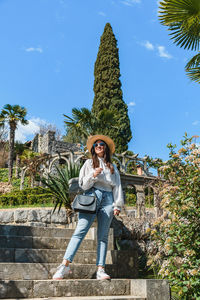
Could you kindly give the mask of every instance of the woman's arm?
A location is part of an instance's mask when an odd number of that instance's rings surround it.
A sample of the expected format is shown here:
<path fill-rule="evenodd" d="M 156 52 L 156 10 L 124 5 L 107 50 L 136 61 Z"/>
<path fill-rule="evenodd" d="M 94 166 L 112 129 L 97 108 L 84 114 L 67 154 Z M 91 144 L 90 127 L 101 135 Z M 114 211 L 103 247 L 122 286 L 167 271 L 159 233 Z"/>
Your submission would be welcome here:
<path fill-rule="evenodd" d="M 83 190 L 87 190 L 91 188 L 94 184 L 97 179 L 97 177 L 94 177 L 94 170 L 91 163 L 91 160 L 88 159 L 84 164 L 81 169 L 79 175 L 79 185 Z"/>

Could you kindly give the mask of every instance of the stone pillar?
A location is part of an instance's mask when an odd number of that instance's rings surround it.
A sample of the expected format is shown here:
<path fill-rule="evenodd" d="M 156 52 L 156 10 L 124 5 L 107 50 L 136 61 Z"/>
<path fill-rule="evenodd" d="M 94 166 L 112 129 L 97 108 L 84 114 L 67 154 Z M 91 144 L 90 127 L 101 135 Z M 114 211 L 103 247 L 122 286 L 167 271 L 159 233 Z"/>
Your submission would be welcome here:
<path fill-rule="evenodd" d="M 137 214 L 137 218 L 141 218 L 145 216 L 145 195 L 144 191 L 143 186 L 135 185 L 136 189 L 137 200 L 136 205 Z"/>
<path fill-rule="evenodd" d="M 52 154 L 53 147 L 53 143 L 55 140 L 55 131 L 48 131 L 47 134 L 47 153 Z"/>
<path fill-rule="evenodd" d="M 131 281 L 131 295 L 134 296 L 144 298 L 147 300 L 169 300 L 171 299 L 170 294 L 170 286 L 168 281 L 167 280 L 157 279 L 134 279 L 132 280 Z"/>
<path fill-rule="evenodd" d="M 163 209 L 162 209 L 160 204 L 161 202 L 161 200 L 158 194 L 158 192 L 157 194 L 154 190 L 154 202 L 155 216 L 156 218 L 160 217 L 163 213 Z"/>
<path fill-rule="evenodd" d="M 42 153 L 43 151 L 43 136 L 40 134 L 38 134 L 38 151 L 36 152 Z"/>

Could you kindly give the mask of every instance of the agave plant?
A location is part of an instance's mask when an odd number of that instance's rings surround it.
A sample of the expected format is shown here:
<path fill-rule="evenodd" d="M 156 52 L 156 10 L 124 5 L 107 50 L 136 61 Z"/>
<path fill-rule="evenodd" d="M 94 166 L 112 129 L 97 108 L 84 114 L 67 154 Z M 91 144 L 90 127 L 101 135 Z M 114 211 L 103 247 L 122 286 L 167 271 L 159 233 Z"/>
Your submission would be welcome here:
<path fill-rule="evenodd" d="M 59 212 L 63 204 L 69 214 L 71 211 L 71 203 L 69 193 L 69 180 L 71 179 L 79 176 L 81 165 L 76 164 L 71 162 L 69 165 L 65 165 L 64 167 L 59 167 L 55 165 L 55 174 L 48 174 L 48 178 L 41 178 L 42 183 L 47 186 L 54 197 L 55 201 L 55 205 L 53 211 L 54 213 L 57 207 Z"/>

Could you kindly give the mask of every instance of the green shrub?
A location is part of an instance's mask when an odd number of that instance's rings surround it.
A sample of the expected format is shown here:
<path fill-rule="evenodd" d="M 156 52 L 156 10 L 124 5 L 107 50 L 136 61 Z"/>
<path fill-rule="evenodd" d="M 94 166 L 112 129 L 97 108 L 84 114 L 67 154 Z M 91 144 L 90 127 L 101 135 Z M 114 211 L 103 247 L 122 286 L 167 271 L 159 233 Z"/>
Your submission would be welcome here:
<path fill-rule="evenodd" d="M 0 182 L 8 182 L 8 169 L 6 168 L 1 168 L 0 171 Z"/>
<path fill-rule="evenodd" d="M 8 168 L 0 168 L 0 182 L 8 182 Z M 18 189 L 20 188 L 20 184 L 21 180 L 20 178 L 16 178 L 13 173 L 12 184 L 13 188 Z M 29 180 L 27 176 L 25 176 L 24 183 L 24 188 L 28 187 L 29 185 Z"/>
<path fill-rule="evenodd" d="M 126 205 L 131 206 L 136 206 L 136 195 L 132 193 L 127 192 L 126 195 Z"/>
<path fill-rule="evenodd" d="M 195 300 L 200 299 L 200 220 L 200 178 L 199 174 L 200 166 L 200 148 L 197 143 L 192 142 L 197 137 L 188 138 L 186 133 L 184 138 L 181 142 L 182 148 L 175 152 L 176 146 L 169 144 L 168 147 L 170 150 L 170 159 L 161 166 L 159 170 L 165 179 L 165 184 L 160 186 L 160 197 L 162 197 L 161 205 L 164 210 L 164 214 L 159 218 L 155 222 L 151 232 L 151 239 L 156 243 L 158 251 L 156 255 L 154 253 L 147 263 L 153 267 L 159 267 L 159 271 L 158 275 L 162 278 L 168 279 L 172 286 L 178 290 L 178 294 L 182 300 Z"/>
<path fill-rule="evenodd" d="M 49 189 L 40 187 L 35 187 L 37 188 L 27 188 L 20 191 L 21 190 L 14 190 L 10 193 L 5 194 L 0 196 L 0 206 L 11 206 L 26 205 L 31 204 L 29 205 L 38 204 L 42 204 L 53 203 L 53 197 Z"/>

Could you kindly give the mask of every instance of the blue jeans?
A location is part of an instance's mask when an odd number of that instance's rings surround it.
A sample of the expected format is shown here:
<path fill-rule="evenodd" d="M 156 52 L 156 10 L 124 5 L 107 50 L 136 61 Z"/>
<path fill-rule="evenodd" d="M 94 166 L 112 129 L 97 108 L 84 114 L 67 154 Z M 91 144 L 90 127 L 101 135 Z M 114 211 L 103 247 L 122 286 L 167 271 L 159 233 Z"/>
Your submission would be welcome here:
<path fill-rule="evenodd" d="M 89 214 L 80 212 L 79 214 L 78 223 L 74 233 L 69 243 L 65 253 L 64 258 L 69 261 L 72 262 L 75 255 L 83 239 L 87 233 L 93 222 L 96 215 L 97 217 L 98 226 L 97 233 L 97 251 L 96 266 L 105 266 L 106 255 L 107 253 L 108 235 L 110 226 L 113 216 L 113 192 L 108 192 L 94 188 L 95 193 L 97 197 L 97 210 L 96 214 Z M 92 193 L 91 189 L 86 192 L 87 195 L 93 194 Z"/>

